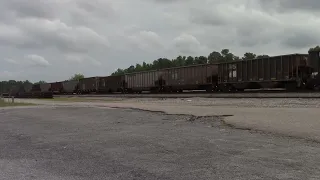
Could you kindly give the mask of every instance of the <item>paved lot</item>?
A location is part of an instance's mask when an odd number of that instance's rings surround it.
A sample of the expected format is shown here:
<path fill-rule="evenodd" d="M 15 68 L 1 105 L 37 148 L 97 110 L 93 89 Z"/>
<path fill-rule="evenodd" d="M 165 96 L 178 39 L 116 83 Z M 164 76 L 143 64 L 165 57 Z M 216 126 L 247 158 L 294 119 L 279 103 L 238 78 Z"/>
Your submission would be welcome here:
<path fill-rule="evenodd" d="M 78 179 L 149 179 L 179 179 L 183 180 L 192 179 L 241 179 L 246 180 L 255 179 L 320 179 L 320 144 L 315 142 L 281 136 L 236 129 L 224 125 L 220 117 L 206 117 L 198 118 L 193 116 L 177 115 L 168 115 L 141 111 L 120 109 L 71 107 L 60 107 L 49 106 L 45 107 L 33 107 L 14 109 L 9 108 L 0 110 L 0 179 Z"/>

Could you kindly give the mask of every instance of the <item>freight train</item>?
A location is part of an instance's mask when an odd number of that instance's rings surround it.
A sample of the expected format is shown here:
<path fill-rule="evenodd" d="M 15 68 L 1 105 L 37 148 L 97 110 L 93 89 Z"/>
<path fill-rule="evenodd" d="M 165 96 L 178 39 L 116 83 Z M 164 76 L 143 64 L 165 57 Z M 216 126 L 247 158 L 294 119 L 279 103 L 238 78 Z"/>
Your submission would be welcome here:
<path fill-rule="evenodd" d="M 83 78 L 78 81 L 66 81 L 41 84 L 40 87 L 24 88 L 22 91 L 27 93 L 30 89 L 40 89 L 41 92 L 50 92 L 53 94 L 68 94 L 107 93 L 140 93 L 143 91 L 149 91 L 153 93 L 170 92 L 181 92 L 184 90 L 204 90 L 208 92 L 216 92 L 220 91 L 225 92 L 243 91 L 247 89 L 276 88 L 284 88 L 288 90 L 319 89 L 320 85 L 320 76 L 318 73 L 320 69 L 320 51 L 309 51 L 309 54 L 290 54 L 278 56 L 259 58 L 248 60 L 242 60 L 229 62 L 225 62 L 213 64 L 204 64 L 170 68 L 132 73 L 114 76 L 94 77 Z M 10 94 L 15 95 L 16 91 Z"/>

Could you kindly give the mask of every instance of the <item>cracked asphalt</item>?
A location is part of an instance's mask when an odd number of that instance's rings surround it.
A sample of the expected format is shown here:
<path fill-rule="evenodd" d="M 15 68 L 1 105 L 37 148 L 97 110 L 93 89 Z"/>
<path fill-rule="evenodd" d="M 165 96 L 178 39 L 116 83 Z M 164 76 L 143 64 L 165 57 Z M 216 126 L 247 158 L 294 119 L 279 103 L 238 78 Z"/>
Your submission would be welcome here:
<path fill-rule="evenodd" d="M 19 180 L 40 179 L 60 180 L 105 179 L 115 180 L 146 179 L 172 179 L 176 180 L 201 179 L 236 179 L 241 180 L 274 179 L 302 179 L 311 180 L 320 179 L 320 143 L 296 138 L 246 130 L 235 129 L 224 124 L 222 117 L 216 116 L 200 117 L 184 115 L 170 115 L 136 110 L 88 107 L 48 107 L 8 108 L 0 110 L 0 178 L 4 180 L 15 179 Z"/>

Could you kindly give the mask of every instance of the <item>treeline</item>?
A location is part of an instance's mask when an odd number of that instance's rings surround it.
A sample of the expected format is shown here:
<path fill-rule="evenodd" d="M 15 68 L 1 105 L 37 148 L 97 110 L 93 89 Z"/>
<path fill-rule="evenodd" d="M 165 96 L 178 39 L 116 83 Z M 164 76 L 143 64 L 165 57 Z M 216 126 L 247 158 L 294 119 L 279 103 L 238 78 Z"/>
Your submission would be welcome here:
<path fill-rule="evenodd" d="M 0 94 L 4 93 L 8 93 L 12 88 L 12 87 L 19 86 L 23 85 L 23 86 L 35 84 L 41 84 L 48 83 L 44 81 L 40 81 L 33 83 L 28 80 L 24 81 L 20 81 L 10 80 L 8 81 L 0 81 Z"/>
<path fill-rule="evenodd" d="M 3 93 L 8 93 L 11 89 L 13 87 L 19 85 L 27 85 L 32 84 L 31 82 L 27 80 L 25 81 L 20 81 L 10 80 L 8 81 L 0 81 L 0 91 L 1 95 Z"/>
<path fill-rule="evenodd" d="M 127 73 L 139 72 L 144 71 L 160 69 L 167 68 L 185 66 L 210 63 L 210 64 L 222 62 L 228 62 L 238 60 L 245 60 L 264 57 L 270 57 L 267 55 L 257 55 L 253 53 L 249 52 L 245 53 L 240 59 L 240 57 L 235 55 L 228 50 L 230 49 L 224 49 L 220 52 L 214 51 L 207 56 L 200 56 L 196 57 L 188 56 L 179 56 L 176 58 L 171 60 L 166 58 L 160 58 L 150 63 L 143 62 L 142 64 L 131 65 L 131 66 L 125 69 L 116 69 L 118 70 L 114 72 L 110 75 L 121 75 Z"/>

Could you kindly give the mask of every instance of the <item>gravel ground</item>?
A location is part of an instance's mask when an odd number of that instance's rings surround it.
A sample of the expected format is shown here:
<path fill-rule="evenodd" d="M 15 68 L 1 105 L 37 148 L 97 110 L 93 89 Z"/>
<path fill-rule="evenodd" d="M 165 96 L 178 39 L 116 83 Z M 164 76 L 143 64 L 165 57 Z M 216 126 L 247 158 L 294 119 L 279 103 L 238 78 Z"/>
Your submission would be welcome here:
<path fill-rule="evenodd" d="M 170 98 L 163 98 L 159 99 L 151 98 L 134 98 L 130 99 L 126 99 L 125 102 L 136 102 L 145 103 L 168 104 L 175 104 L 180 105 L 178 104 L 197 106 L 201 106 L 224 107 L 257 107 L 276 108 L 281 107 L 290 108 L 313 107 L 320 107 L 320 99 L 316 99 L 292 98 L 267 98 L 269 99 L 261 98 L 252 98 L 248 99 L 244 98 L 235 98 L 237 99 L 229 98 L 174 98 L 176 99 Z"/>
<path fill-rule="evenodd" d="M 200 117 L 180 115 L 168 115 L 135 110 L 102 108 L 60 107 L 31 107 L 15 109 L 9 108 L 0 110 L 0 179 L 40 179 L 73 179 L 121 179 L 125 180 L 134 179 L 173 179 L 177 180 L 198 179 L 236 179 L 240 180 L 275 179 L 306 179 L 310 180 L 320 179 L 320 144 L 304 140 L 243 130 L 235 129 L 224 124 L 221 117 Z"/>
<path fill-rule="evenodd" d="M 225 119 L 225 122 L 238 128 L 258 130 L 262 131 L 308 139 L 320 142 L 320 120 L 319 122 L 320 113 L 319 109 L 320 99 L 234 99 L 230 98 L 226 99 L 220 98 L 188 98 L 166 99 L 135 98 L 133 99 L 123 99 L 120 101 L 110 102 L 112 101 L 105 101 L 111 98 L 101 97 L 99 98 L 104 101 L 80 102 L 65 102 L 25 99 L 21 100 L 17 99 L 16 101 L 29 102 L 50 106 L 59 106 L 96 107 L 107 107 L 130 108 L 154 111 L 160 111 L 169 114 L 183 114 L 199 116 L 231 115 Z"/>
<path fill-rule="evenodd" d="M 142 98 L 157 98 L 161 97 L 161 98 L 165 97 L 172 98 L 196 97 L 211 98 L 265 98 L 318 98 L 320 97 L 320 93 L 318 92 L 291 92 L 271 91 L 267 92 L 269 93 L 258 91 L 260 92 L 254 92 L 250 91 L 252 92 L 232 93 L 199 93 L 201 92 L 195 93 L 181 93 L 175 94 L 177 93 L 161 94 L 151 94 L 147 93 L 137 94 L 100 94 L 78 95 L 58 95 L 56 96 L 63 97 L 96 97 L 121 97 Z"/>
<path fill-rule="evenodd" d="M 201 98 L 197 97 L 191 98 L 130 98 L 108 97 L 81 97 L 83 100 L 84 98 L 87 103 L 89 98 L 93 102 L 99 102 L 96 100 L 101 100 L 101 102 L 108 103 L 108 101 L 113 102 L 111 101 L 122 103 L 139 103 L 144 104 L 142 103 L 165 105 L 173 105 L 171 104 L 180 105 L 203 106 L 210 107 L 232 107 L 267 108 L 316 108 L 320 107 L 320 99 L 314 99 L 310 98 L 306 99 L 302 98 L 252 98 L 249 99 L 245 98 Z M 15 102 L 28 102 L 44 104 L 53 104 L 52 102 L 43 100 L 21 99 L 15 99 Z M 58 101 L 54 102 L 55 104 L 64 103 L 68 103 L 64 98 L 64 102 L 60 102 Z M 70 103 L 76 103 L 71 101 L 70 101 Z"/>

